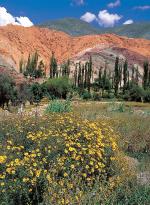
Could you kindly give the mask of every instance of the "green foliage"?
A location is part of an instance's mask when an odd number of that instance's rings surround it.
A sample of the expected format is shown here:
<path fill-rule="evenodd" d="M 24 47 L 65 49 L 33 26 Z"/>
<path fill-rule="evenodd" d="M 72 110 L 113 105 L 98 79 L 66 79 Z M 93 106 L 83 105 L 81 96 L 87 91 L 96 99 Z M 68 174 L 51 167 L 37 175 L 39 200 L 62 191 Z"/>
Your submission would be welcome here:
<path fill-rule="evenodd" d="M 69 78 L 70 72 L 70 60 L 69 60 L 63 64 L 61 70 L 62 68 L 62 76 L 65 76 Z"/>
<path fill-rule="evenodd" d="M 84 90 L 81 95 L 81 98 L 84 100 L 88 100 L 92 98 L 92 97 L 91 93 L 86 90 Z"/>
<path fill-rule="evenodd" d="M 92 94 L 92 99 L 95 101 L 101 101 L 102 97 L 101 97 L 100 93 L 94 92 Z"/>
<path fill-rule="evenodd" d="M 132 101 L 138 101 L 140 102 L 144 100 L 145 92 L 143 88 L 139 86 L 132 82 L 130 82 L 129 88 L 130 89 L 126 90 L 124 97 L 125 100 Z"/>
<path fill-rule="evenodd" d="M 60 77 L 58 78 L 49 79 L 46 83 L 45 81 L 44 85 L 45 87 L 49 96 L 52 96 L 56 98 L 61 98 L 65 99 L 67 98 L 67 94 L 71 91 L 71 84 L 70 80 L 66 77 Z"/>
<path fill-rule="evenodd" d="M 55 57 L 54 52 L 52 52 L 52 55 L 50 61 L 50 78 L 53 78 L 58 77 L 58 72 L 57 65 L 57 61 Z"/>
<path fill-rule="evenodd" d="M 144 62 L 143 69 L 144 67 L 143 78 L 143 88 L 146 89 L 147 89 L 149 82 L 149 64 L 146 60 L 146 62 Z"/>
<path fill-rule="evenodd" d="M 150 88 L 148 89 L 146 89 L 145 92 L 144 101 L 146 102 L 150 102 Z"/>
<path fill-rule="evenodd" d="M 69 100 L 63 101 L 58 100 L 54 100 L 50 102 L 45 111 L 46 114 L 51 113 L 63 113 L 70 112 L 72 109 L 71 102 Z"/>
<path fill-rule="evenodd" d="M 37 83 L 33 83 L 35 84 L 32 84 L 29 90 L 31 99 L 30 98 L 31 102 L 39 103 L 43 97 L 43 94 L 41 85 Z"/>
<path fill-rule="evenodd" d="M 39 56 L 37 52 L 35 52 L 31 57 L 29 53 L 28 60 L 25 66 L 24 67 L 26 68 L 23 68 L 23 63 L 21 59 L 20 64 L 20 71 L 23 72 L 24 76 L 26 77 L 30 76 L 28 77 L 37 78 L 44 77 L 45 75 L 45 70 L 44 72 L 45 66 L 42 60 L 39 62 L 38 63 L 39 57 Z"/>
<path fill-rule="evenodd" d="M 119 57 L 116 57 L 115 66 L 114 73 L 115 71 L 114 76 L 114 83 L 115 95 L 117 96 L 118 95 L 119 83 Z"/>
<path fill-rule="evenodd" d="M 122 113 L 126 111 L 126 108 L 124 103 L 116 103 L 114 102 L 110 104 L 108 108 L 108 110 L 115 112 L 119 112 Z"/>
<path fill-rule="evenodd" d="M 11 77 L 9 75 L 5 74 L 0 74 L 0 107 L 3 107 L 4 109 L 4 105 L 7 104 L 7 107 L 9 102 L 9 101 L 13 99 L 13 96 L 15 92 L 15 83 Z"/>

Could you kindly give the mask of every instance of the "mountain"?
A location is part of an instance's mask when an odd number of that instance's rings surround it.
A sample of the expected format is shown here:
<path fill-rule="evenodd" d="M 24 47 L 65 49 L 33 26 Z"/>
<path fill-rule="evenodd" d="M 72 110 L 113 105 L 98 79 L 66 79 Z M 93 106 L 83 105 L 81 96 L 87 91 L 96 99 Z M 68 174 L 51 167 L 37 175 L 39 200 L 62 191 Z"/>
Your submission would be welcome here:
<path fill-rule="evenodd" d="M 71 18 L 63 18 L 65 19 L 51 20 L 38 25 L 40 27 L 42 27 L 56 30 L 65 32 L 66 33 L 73 36 L 87 35 L 92 34 L 97 34 L 101 31 L 97 28 L 96 28 L 90 24 L 83 21 L 79 19 Z"/>
<path fill-rule="evenodd" d="M 23 27 L 15 25 L 7 25 L 9 26 L 0 27 L 0 66 L 1 64 L 1 58 L 3 59 L 3 63 L 6 62 L 13 67 L 19 72 L 19 62 L 22 58 L 25 61 L 27 61 L 29 53 L 33 53 L 37 50 L 41 59 L 43 60 L 45 64 L 47 69 L 47 74 L 49 71 L 49 65 L 50 57 L 53 50 L 54 52 L 59 64 L 68 59 L 70 59 L 72 62 L 83 61 L 87 60 L 91 55 L 93 60 L 94 66 L 94 70 L 99 69 L 100 66 L 104 66 L 106 61 L 109 65 L 111 70 L 114 66 L 114 63 L 116 56 L 119 56 L 121 60 L 127 59 L 130 65 L 135 64 L 141 67 L 144 60 L 148 59 L 150 62 L 150 40 L 140 39 L 134 39 L 123 37 L 113 34 L 89 35 L 84 36 L 76 37 L 71 36 L 63 32 L 52 30 L 46 28 L 32 27 Z M 75 68 L 72 66 L 72 70 Z"/>
<path fill-rule="evenodd" d="M 124 25 L 112 28 L 106 29 L 105 29 L 101 32 L 106 33 L 113 33 L 119 35 L 126 36 L 132 38 L 139 38 L 150 39 L 150 22 L 144 22 L 140 23 L 135 23 L 128 25 Z"/>
<path fill-rule="evenodd" d="M 113 33 L 118 35 L 125 36 L 132 38 L 141 38 L 150 39 L 150 22 L 148 22 L 135 23 L 128 25 L 124 25 L 111 28 L 97 28 L 90 24 L 83 21 L 79 19 L 71 18 L 66 18 L 62 19 L 56 20 L 46 22 L 38 25 L 40 27 L 52 29 L 64 32 L 70 35 L 75 36 L 79 36 L 93 34 Z"/>

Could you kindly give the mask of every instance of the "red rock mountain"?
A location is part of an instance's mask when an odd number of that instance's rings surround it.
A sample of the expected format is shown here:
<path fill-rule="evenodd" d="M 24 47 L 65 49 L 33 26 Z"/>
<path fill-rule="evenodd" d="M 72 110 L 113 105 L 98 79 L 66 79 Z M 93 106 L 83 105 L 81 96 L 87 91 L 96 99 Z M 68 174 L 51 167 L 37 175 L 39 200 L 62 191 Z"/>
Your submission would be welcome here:
<path fill-rule="evenodd" d="M 133 39 L 125 37 L 121 37 L 113 34 L 91 35 L 84 36 L 80 37 L 73 37 L 66 34 L 62 32 L 51 30 L 44 28 L 33 27 L 27 28 L 19 26 L 9 25 L 4 27 L 0 27 L 0 56 L 8 63 L 17 69 L 19 64 L 20 59 L 23 58 L 27 60 L 29 53 L 33 53 L 36 49 L 41 57 L 48 66 L 49 62 L 49 59 L 52 51 L 54 51 L 56 57 L 60 63 L 64 60 L 71 58 L 77 59 L 89 52 L 100 53 L 104 56 L 108 55 L 108 50 L 111 49 L 110 57 L 114 51 L 115 52 L 121 54 L 127 58 L 129 57 L 133 62 L 135 59 L 141 61 L 147 58 L 150 59 L 150 40 L 138 39 Z"/>

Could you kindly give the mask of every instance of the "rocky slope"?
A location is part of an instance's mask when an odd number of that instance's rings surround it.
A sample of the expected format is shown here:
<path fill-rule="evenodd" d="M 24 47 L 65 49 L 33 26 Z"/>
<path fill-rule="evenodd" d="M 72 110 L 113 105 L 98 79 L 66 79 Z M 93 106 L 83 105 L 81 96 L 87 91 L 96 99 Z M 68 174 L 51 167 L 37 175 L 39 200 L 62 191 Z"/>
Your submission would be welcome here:
<path fill-rule="evenodd" d="M 18 70 L 19 61 L 22 58 L 27 60 L 28 54 L 34 52 L 36 49 L 48 67 L 50 57 L 53 50 L 56 57 L 60 63 L 68 58 L 72 58 L 77 60 L 83 58 L 88 52 L 92 55 L 98 54 L 101 58 L 102 55 L 102 61 L 109 60 L 113 55 L 122 55 L 124 59 L 126 57 L 130 62 L 135 61 L 134 63 L 140 64 L 146 59 L 150 59 L 150 41 L 142 39 L 133 39 L 122 37 L 112 34 L 92 35 L 88 35 L 79 37 L 73 37 L 61 32 L 44 28 L 32 27 L 28 28 L 17 26 L 9 25 L 4 27 L 0 27 L 0 55 L 5 61 Z"/>

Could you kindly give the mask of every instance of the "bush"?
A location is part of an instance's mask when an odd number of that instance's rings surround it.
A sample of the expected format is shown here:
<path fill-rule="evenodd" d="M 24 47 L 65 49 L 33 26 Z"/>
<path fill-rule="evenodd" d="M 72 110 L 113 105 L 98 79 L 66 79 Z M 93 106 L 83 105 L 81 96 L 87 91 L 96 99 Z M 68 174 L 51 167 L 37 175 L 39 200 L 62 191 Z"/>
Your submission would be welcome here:
<path fill-rule="evenodd" d="M 93 93 L 92 97 L 94 101 L 101 101 L 101 97 L 100 93 L 93 92 Z"/>
<path fill-rule="evenodd" d="M 0 124 L 1 148 L 0 161 L 1 177 L 0 181 L 1 185 L 0 190 L 2 194 L 0 200 L 0 204 L 37 204 L 41 203 L 46 204 L 77 204 L 84 199 L 87 189 L 92 191 L 95 183 L 100 184 L 100 182 L 104 180 L 108 181 L 110 177 L 115 176 L 114 165 L 118 150 L 115 134 L 111 128 L 102 123 L 90 122 L 72 114 L 50 114 L 52 115 L 39 118 L 36 122 L 31 118 L 25 118 L 21 121 L 18 119 L 13 119 Z M 117 171 L 119 171 L 119 166 L 117 166 Z"/>
<path fill-rule="evenodd" d="M 29 100 L 32 104 L 32 102 L 37 103 L 39 103 L 43 97 L 43 93 L 41 85 L 39 83 L 35 83 L 31 85 L 29 89 L 29 94 L 28 98 L 29 96 Z"/>
<path fill-rule="evenodd" d="M 146 90 L 145 89 L 145 93 L 144 100 L 146 102 L 150 102 L 150 88 Z"/>
<path fill-rule="evenodd" d="M 5 74 L 0 74 L 0 107 L 4 108 L 5 104 L 8 106 L 10 100 L 13 100 L 13 96 L 15 92 L 15 83 L 11 77 L 9 75 Z"/>
<path fill-rule="evenodd" d="M 122 97 L 126 100 L 131 101 L 135 101 L 139 102 L 143 101 L 145 94 L 145 92 L 143 88 L 133 83 L 130 83 L 130 85 L 129 90 L 126 91 L 124 96 Z"/>
<path fill-rule="evenodd" d="M 68 100 L 64 101 L 54 100 L 53 101 L 49 103 L 48 107 L 46 109 L 45 113 L 48 113 L 46 114 L 51 113 L 59 113 L 70 112 L 72 108 L 71 107 L 71 102 Z"/>
<path fill-rule="evenodd" d="M 68 78 L 66 77 L 59 77 L 61 78 L 56 78 L 50 79 L 45 83 L 44 84 L 44 85 L 47 90 L 48 95 L 56 98 L 60 98 L 65 99 L 67 98 L 67 94 L 71 91 L 71 84 Z"/>
<path fill-rule="evenodd" d="M 88 100 L 92 98 L 92 97 L 91 93 L 86 90 L 84 90 L 81 95 L 82 99 L 84 100 Z"/>

